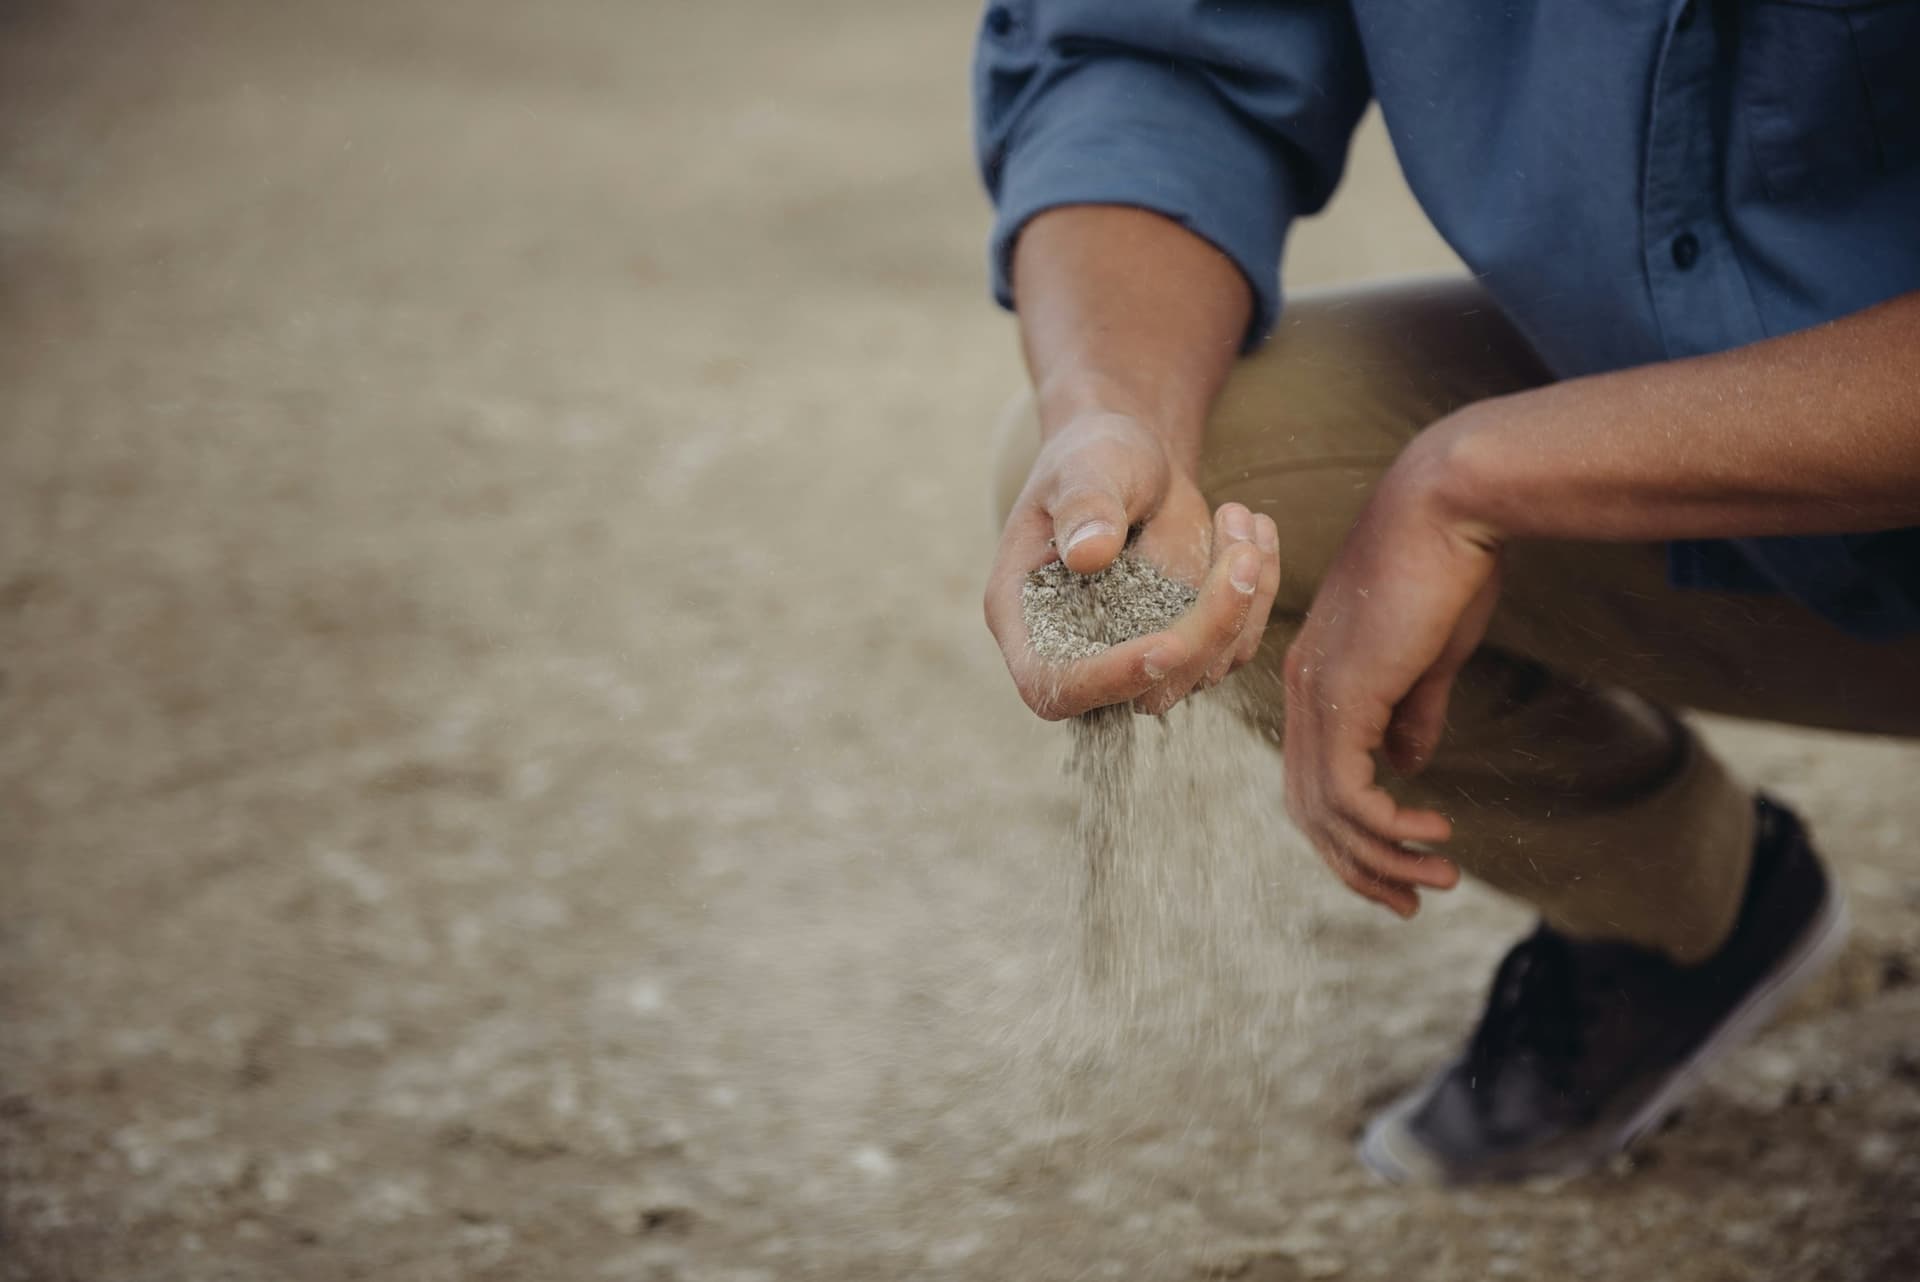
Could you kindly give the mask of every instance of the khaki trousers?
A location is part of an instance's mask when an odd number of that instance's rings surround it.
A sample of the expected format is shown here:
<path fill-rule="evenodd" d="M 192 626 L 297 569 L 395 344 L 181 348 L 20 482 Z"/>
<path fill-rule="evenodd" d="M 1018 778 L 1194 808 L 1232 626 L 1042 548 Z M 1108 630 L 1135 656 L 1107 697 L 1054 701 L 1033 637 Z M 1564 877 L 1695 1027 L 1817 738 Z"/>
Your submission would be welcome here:
<path fill-rule="evenodd" d="M 1534 906 L 1552 926 L 1579 937 L 1630 940 L 1688 962 L 1709 957 L 1730 930 L 1744 885 L 1752 842 L 1752 799 L 1674 713 L 1678 708 L 1874 734 L 1920 735 L 1920 639 L 1878 644 L 1852 639 L 1795 603 L 1773 597 L 1678 590 L 1666 582 L 1664 548 L 1652 545 L 1529 543 L 1508 549 L 1500 609 L 1454 694 L 1446 737 L 1430 768 L 1414 781 L 1386 781 L 1397 796 L 1442 810 L 1456 826 L 1447 851 L 1470 874 Z M 1550 376 L 1484 293 L 1469 282 L 1421 282 L 1369 287 L 1294 299 L 1271 343 L 1238 366 L 1210 418 L 1200 483 L 1213 504 L 1234 500 L 1273 516 L 1280 531 L 1283 580 L 1258 665 L 1247 677 L 1256 726 L 1276 744 L 1284 724 L 1279 663 L 1325 571 L 1375 481 L 1416 431 L 1468 402 L 1541 384 Z M 1024 482 L 1039 441 L 1029 402 L 1010 412 L 1001 436 L 996 497 L 1003 518 Z"/>

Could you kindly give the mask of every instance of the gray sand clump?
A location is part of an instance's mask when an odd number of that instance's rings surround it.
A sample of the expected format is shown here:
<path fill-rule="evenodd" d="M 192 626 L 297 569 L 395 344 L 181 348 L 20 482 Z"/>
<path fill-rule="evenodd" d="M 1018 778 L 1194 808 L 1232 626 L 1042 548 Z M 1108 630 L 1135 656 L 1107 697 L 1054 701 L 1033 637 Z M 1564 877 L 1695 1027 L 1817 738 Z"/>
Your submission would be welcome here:
<path fill-rule="evenodd" d="M 1214 689 L 1193 695 L 1164 718 L 1143 718 L 1124 705 L 1100 708 L 1072 720 L 1067 768 L 1077 802 L 1068 872 L 1077 921 L 1033 1028 L 1051 1059 L 1065 1062 L 1080 1098 L 1091 1085 L 1115 1104 L 1174 1089 L 1249 1102 L 1263 1094 L 1277 1039 L 1298 1024 L 1308 999 L 1300 916 L 1287 914 L 1288 890 L 1303 870 L 1286 842 L 1277 760 L 1249 727 L 1245 709 L 1262 672 L 1248 668 Z M 1172 624 L 1195 599 L 1195 591 L 1128 553 L 1095 576 L 1079 576 L 1056 562 L 1028 576 L 1022 604 L 1035 653 L 1062 665 Z"/>
<path fill-rule="evenodd" d="M 1057 560 L 1029 575 L 1023 587 L 1023 613 L 1034 653 L 1054 663 L 1065 663 L 1091 656 L 1105 649 L 1170 627 L 1194 602 L 1197 594 L 1192 587 L 1166 576 L 1149 563 L 1125 551 L 1106 569 L 1091 575 L 1078 575 Z"/>

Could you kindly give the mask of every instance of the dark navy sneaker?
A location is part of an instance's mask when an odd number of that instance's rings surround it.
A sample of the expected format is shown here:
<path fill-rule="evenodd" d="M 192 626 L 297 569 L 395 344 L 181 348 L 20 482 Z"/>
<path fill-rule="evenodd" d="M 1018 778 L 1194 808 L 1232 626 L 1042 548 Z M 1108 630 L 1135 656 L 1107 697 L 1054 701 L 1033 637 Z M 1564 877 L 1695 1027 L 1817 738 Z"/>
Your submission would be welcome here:
<path fill-rule="evenodd" d="M 1683 967 L 1654 952 L 1622 943 L 1577 941 L 1542 926 L 1507 955 L 1495 976 L 1486 1011 L 1462 1056 L 1371 1122 L 1359 1145 L 1360 1158 L 1376 1173 L 1392 1181 L 1449 1184 L 1578 1173 L 1598 1165 L 1665 1120 L 1708 1067 L 1761 1028 L 1786 998 L 1835 956 L 1845 936 L 1845 906 L 1792 811 L 1760 797 L 1753 862 L 1738 922 L 1721 951 L 1702 965 Z"/>

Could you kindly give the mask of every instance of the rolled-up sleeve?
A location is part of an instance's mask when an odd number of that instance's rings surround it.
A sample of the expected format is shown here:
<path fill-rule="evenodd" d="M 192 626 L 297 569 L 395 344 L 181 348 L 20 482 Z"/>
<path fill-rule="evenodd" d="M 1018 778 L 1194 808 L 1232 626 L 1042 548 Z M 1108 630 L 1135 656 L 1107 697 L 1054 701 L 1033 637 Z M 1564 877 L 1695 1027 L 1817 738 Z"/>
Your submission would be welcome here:
<path fill-rule="evenodd" d="M 1248 346 L 1270 332 L 1280 308 L 1279 262 L 1290 220 L 1320 210 L 1339 181 L 1352 131 L 1370 95 L 1364 61 L 1346 4 L 1308 0 L 995 0 L 985 12 L 974 65 L 975 140 L 981 173 L 997 210 L 990 251 L 994 296 L 1012 307 L 1011 255 L 1015 239 L 1028 220 L 1050 208 L 1075 204 L 1128 205 L 1163 214 L 1215 245 L 1245 274 L 1256 299 Z"/>

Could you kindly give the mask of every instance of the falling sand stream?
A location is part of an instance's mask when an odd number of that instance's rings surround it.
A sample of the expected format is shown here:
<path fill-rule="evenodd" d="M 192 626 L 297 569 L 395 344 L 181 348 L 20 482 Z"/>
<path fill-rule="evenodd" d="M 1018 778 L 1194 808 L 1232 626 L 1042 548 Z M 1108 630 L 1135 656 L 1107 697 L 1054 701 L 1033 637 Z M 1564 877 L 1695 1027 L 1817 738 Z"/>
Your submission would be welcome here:
<path fill-rule="evenodd" d="M 1109 1089 L 1162 1092 L 1175 1082 L 1244 1097 L 1258 1092 L 1272 1040 L 1294 1027 L 1307 993 L 1300 922 L 1287 912 L 1287 887 L 1308 871 L 1287 853 L 1281 834 L 1277 761 L 1249 730 L 1242 710 L 1260 671 L 1250 668 L 1212 689 L 1196 693 L 1165 717 L 1149 719 L 1120 704 L 1075 717 L 1067 770 L 1077 802 L 1070 869 L 1078 918 L 1071 966 L 1062 966 L 1042 1027 L 1053 1049 Z M 1063 664 L 1167 627 L 1194 602 L 1195 592 L 1127 552 L 1105 571 L 1083 577 L 1056 562 L 1030 575 L 1023 594 L 1024 616 L 1036 655 Z"/>

